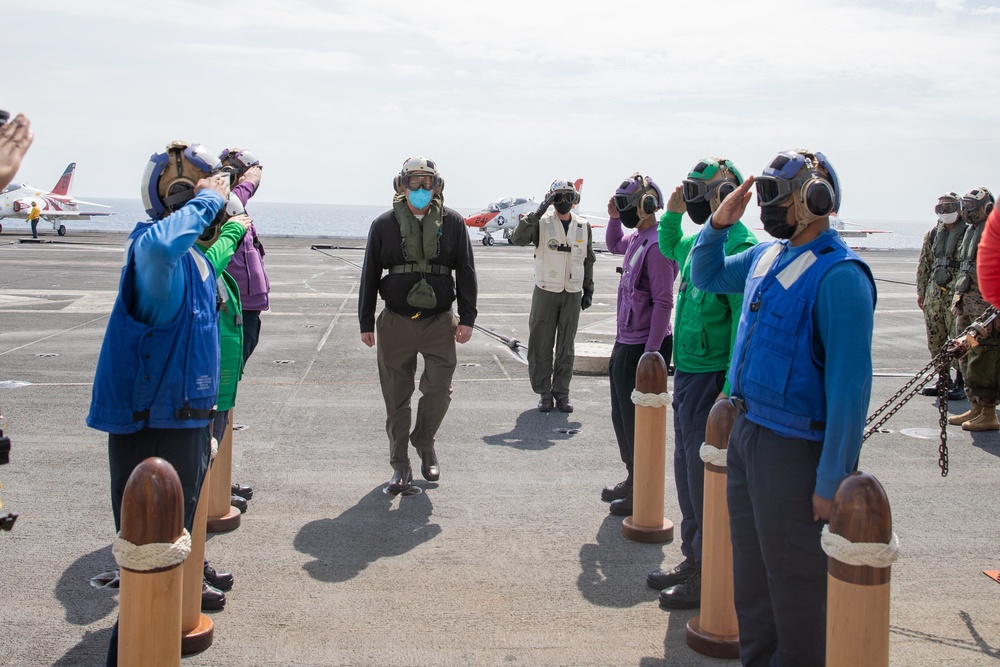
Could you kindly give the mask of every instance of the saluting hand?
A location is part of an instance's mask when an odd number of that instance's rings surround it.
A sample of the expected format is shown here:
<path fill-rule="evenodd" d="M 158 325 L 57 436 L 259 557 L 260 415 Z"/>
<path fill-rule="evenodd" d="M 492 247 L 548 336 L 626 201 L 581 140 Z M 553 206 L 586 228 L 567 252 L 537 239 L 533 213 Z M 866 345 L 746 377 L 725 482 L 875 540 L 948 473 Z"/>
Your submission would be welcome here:
<path fill-rule="evenodd" d="M 677 186 L 669 197 L 666 206 L 666 211 L 673 213 L 678 213 L 683 214 L 686 210 L 686 203 L 684 200 L 682 192 L 682 186 Z"/>
<path fill-rule="evenodd" d="M 239 179 L 238 183 L 246 182 L 250 182 L 254 185 L 255 189 L 258 188 L 261 180 L 261 175 L 262 171 L 260 166 L 254 166 L 247 169 Z"/>
<path fill-rule="evenodd" d="M 222 196 L 223 199 L 228 201 L 230 193 L 230 180 L 228 174 L 217 174 L 199 180 L 195 186 L 196 195 L 206 189 L 215 191 Z"/>
<path fill-rule="evenodd" d="M 711 217 L 711 224 L 716 229 L 723 229 L 733 225 L 741 218 L 753 194 L 751 188 L 755 179 L 751 175 L 733 192 L 726 197 Z"/>
<path fill-rule="evenodd" d="M 233 217 L 229 220 L 239 224 L 243 227 L 245 231 L 249 229 L 253 222 L 252 218 L 246 214 L 242 214 Z"/>
<path fill-rule="evenodd" d="M 15 176 L 24 155 L 32 143 L 34 136 L 30 129 L 30 121 L 22 114 L 18 114 L 14 119 L 0 128 L 0 188 L 6 187 Z"/>
<path fill-rule="evenodd" d="M 619 219 L 619 213 L 615 204 L 614 199 L 614 195 L 610 198 L 609 198 L 607 210 L 610 219 Z"/>

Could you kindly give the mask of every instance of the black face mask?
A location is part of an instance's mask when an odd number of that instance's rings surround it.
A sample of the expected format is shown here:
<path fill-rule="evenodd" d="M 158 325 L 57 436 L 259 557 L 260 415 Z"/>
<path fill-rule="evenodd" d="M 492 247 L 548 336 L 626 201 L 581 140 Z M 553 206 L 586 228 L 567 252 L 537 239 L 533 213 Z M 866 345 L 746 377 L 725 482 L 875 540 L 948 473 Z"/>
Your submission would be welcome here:
<path fill-rule="evenodd" d="M 639 218 L 637 209 L 633 207 L 619 212 L 620 219 L 623 226 L 630 229 L 634 229 L 639 223 Z"/>
<path fill-rule="evenodd" d="M 572 210 L 573 204 L 572 202 L 562 202 L 560 203 L 555 203 L 554 207 L 557 213 L 564 215 L 568 213 Z"/>
<path fill-rule="evenodd" d="M 711 214 L 711 205 L 706 201 L 686 203 L 687 212 L 692 221 L 699 225 L 703 225 L 709 218 Z"/>
<path fill-rule="evenodd" d="M 788 208 L 775 205 L 767 205 L 761 207 L 760 217 L 766 232 L 776 239 L 790 239 L 794 233 L 796 228 L 788 224 L 787 220 L 788 216 Z"/>

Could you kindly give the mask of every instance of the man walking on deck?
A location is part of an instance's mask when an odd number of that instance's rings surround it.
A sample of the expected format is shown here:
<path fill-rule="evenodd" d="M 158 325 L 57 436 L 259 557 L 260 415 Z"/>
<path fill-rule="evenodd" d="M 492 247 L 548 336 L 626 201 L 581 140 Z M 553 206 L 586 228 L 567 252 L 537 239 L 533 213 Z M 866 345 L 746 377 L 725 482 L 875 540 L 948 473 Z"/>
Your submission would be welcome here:
<path fill-rule="evenodd" d="M 443 205 L 443 182 L 435 162 L 422 156 L 407 159 L 394 181 L 395 194 L 392 209 L 373 220 L 367 242 L 359 295 L 360 340 L 370 347 L 376 345 L 380 382 L 387 413 L 386 423 L 393 474 L 388 487 L 391 493 L 402 493 L 413 480 L 408 451 L 410 442 L 420 455 L 422 477 L 433 482 L 441 477 L 434 439 L 451 401 L 451 382 L 457 363 L 456 344 L 470 341 L 476 317 L 477 283 L 471 243 L 461 214 Z M 424 357 L 424 370 L 420 382 L 421 397 L 411 432 L 411 404 L 418 353 Z M 385 301 L 385 307 L 376 319 L 375 311 L 378 295 Z M 457 322 L 451 306 L 457 300 Z"/>
<path fill-rule="evenodd" d="M 31 230 L 32 238 L 36 239 L 38 238 L 37 227 L 40 216 L 40 209 L 37 203 L 33 201 L 32 206 L 27 218 Z"/>

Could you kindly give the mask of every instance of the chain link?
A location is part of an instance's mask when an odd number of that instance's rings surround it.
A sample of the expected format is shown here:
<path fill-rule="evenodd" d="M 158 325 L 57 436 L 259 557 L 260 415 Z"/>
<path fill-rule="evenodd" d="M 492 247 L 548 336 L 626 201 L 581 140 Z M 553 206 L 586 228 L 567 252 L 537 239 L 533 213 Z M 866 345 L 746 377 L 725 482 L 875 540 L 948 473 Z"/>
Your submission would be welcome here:
<path fill-rule="evenodd" d="M 954 339 L 947 341 L 940 352 L 922 369 L 888 400 L 868 417 L 865 423 L 866 427 L 875 422 L 864 434 L 862 442 L 866 440 L 894 415 L 926 385 L 933 379 L 932 371 L 936 370 L 938 377 L 937 389 L 938 393 L 940 438 L 938 463 L 942 476 L 947 476 L 949 467 L 947 440 L 949 375 L 951 363 L 965 356 L 971 348 L 970 337 L 976 340 L 987 333 L 987 328 L 1000 313 L 991 305 L 968 327 Z M 893 405 L 901 396 L 902 398 L 897 404 Z"/>

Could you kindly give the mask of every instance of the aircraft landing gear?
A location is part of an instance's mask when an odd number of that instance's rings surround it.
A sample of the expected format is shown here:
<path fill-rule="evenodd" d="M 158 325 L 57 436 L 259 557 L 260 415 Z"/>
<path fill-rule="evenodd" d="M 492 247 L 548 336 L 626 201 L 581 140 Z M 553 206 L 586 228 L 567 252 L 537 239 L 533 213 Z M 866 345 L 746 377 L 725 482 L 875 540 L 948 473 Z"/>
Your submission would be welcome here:
<path fill-rule="evenodd" d="M 66 234 L 66 229 L 65 225 L 60 225 L 57 230 L 58 235 L 61 236 L 65 236 Z"/>
<path fill-rule="evenodd" d="M 494 239 L 490 236 L 484 236 L 481 240 L 482 245 L 486 246 L 490 246 L 494 245 Z"/>
<path fill-rule="evenodd" d="M 513 245 L 512 235 L 512 231 L 509 229 L 505 229 L 504 232 L 504 237 L 509 245 Z"/>

